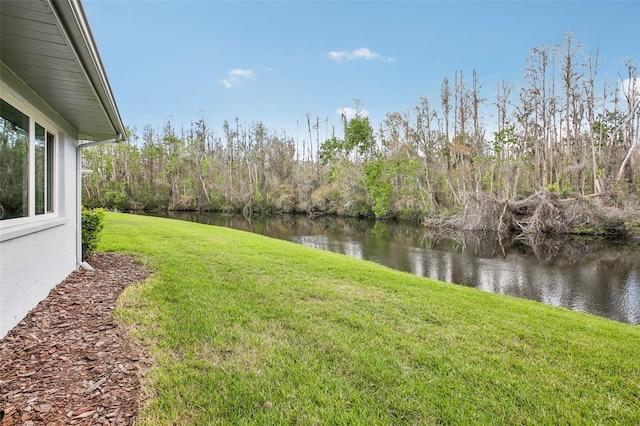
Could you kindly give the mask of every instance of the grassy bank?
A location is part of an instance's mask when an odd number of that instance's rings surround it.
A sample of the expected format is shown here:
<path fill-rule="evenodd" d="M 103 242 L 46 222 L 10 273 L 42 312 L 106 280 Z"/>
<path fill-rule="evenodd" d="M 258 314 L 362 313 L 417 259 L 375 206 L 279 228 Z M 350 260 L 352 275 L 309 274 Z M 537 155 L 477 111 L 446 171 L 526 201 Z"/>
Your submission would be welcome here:
<path fill-rule="evenodd" d="M 144 424 L 640 424 L 640 328 L 579 313 L 421 278 L 362 261 L 240 231 L 166 219 L 108 213 L 100 250 L 134 253 L 157 271 L 146 283 L 127 289 L 120 299 L 118 318 L 134 327 L 134 334 L 149 345 L 158 363 L 148 377 L 148 388 L 156 395 L 141 418 Z"/>

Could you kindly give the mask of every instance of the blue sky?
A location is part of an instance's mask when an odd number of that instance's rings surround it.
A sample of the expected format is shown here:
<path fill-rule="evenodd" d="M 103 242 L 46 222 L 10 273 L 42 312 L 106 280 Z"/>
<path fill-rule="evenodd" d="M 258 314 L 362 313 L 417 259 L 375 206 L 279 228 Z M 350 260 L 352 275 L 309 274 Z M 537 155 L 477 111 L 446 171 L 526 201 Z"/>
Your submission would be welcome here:
<path fill-rule="evenodd" d="M 495 84 L 503 79 L 519 88 L 529 49 L 547 44 L 560 44 L 564 33 L 573 31 L 586 52 L 599 50 L 602 63 L 601 79 L 616 81 L 626 59 L 640 60 L 640 1 L 373 1 L 280 1 L 106 1 L 84 0 L 83 5 L 125 125 L 141 129 L 147 123 L 159 129 L 169 118 L 177 129 L 203 117 L 219 135 L 224 121 L 237 117 L 242 125 L 261 120 L 270 130 L 283 131 L 298 141 L 308 137 L 305 114 L 321 118 L 321 139 L 334 124 L 340 130 L 339 108 L 354 108 L 354 99 L 359 99 L 375 127 L 390 112 L 407 111 L 424 95 L 435 105 L 439 102 L 439 90 L 444 77 L 453 82 L 455 71 L 462 71 L 470 84 L 472 71 L 476 68 L 482 95 L 487 101 L 485 120 L 490 120 L 490 103 L 495 101 Z"/>

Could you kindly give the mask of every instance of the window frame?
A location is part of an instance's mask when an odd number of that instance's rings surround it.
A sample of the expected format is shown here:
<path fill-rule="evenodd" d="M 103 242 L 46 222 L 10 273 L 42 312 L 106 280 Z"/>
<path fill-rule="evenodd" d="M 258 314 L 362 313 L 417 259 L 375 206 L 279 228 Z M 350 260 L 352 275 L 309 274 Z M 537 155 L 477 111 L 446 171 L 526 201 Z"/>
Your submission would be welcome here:
<path fill-rule="evenodd" d="M 44 114 L 32 105 L 9 91 L 3 90 L 0 97 L 5 102 L 29 118 L 28 161 L 28 216 L 0 220 L 0 242 L 9 239 L 29 233 L 65 223 L 55 219 L 60 219 L 60 198 L 58 193 L 62 190 L 59 184 L 61 169 L 59 164 L 60 146 L 60 129 Z M 43 194 L 44 198 L 44 213 L 36 214 L 36 139 L 35 131 L 36 123 L 44 129 L 44 151 L 45 155 L 44 164 L 44 178 L 45 182 Z M 53 137 L 53 149 L 48 149 L 49 135 Z M 50 160 L 46 156 L 50 153 L 54 154 Z M 50 163 L 53 168 L 50 172 L 47 168 Z M 47 206 L 47 200 L 51 200 L 52 206 Z M 52 178 L 53 182 L 47 182 Z"/>
<path fill-rule="evenodd" d="M 50 128 L 44 126 L 35 120 L 35 125 L 40 127 L 43 133 L 42 135 L 41 158 L 38 158 L 38 133 L 34 138 L 34 168 L 35 172 L 34 177 L 34 202 L 35 216 L 41 216 L 44 214 L 55 212 L 55 187 L 56 181 L 54 173 L 56 168 L 55 156 L 56 142 L 57 137 L 52 133 Z M 41 166 L 42 170 L 38 170 Z"/>

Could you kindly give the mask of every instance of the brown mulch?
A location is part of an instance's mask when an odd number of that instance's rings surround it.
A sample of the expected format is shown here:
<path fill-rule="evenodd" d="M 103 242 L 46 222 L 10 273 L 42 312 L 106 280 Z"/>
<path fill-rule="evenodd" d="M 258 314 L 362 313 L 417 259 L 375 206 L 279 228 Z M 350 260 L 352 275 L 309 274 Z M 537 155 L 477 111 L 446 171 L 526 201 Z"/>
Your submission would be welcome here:
<path fill-rule="evenodd" d="M 133 424 L 143 400 L 140 378 L 151 364 L 148 354 L 127 337 L 126 332 L 112 319 L 116 300 L 126 286 L 144 280 L 151 272 L 132 257 L 110 253 L 100 253 L 88 260 L 96 271 L 75 271 L 49 293 L 48 297 L 35 307 L 25 319 L 0 340 L 0 409 L 5 410 L 2 425 L 114 424 L 123 425 Z"/>

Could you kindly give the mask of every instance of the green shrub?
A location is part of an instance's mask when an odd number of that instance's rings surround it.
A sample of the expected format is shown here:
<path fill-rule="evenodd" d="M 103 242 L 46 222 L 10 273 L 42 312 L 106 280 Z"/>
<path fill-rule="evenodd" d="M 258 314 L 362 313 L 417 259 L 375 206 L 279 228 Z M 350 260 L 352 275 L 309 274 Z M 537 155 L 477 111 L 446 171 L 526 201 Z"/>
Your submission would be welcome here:
<path fill-rule="evenodd" d="M 100 234 L 104 226 L 104 210 L 101 208 L 89 209 L 82 207 L 82 253 L 83 259 L 85 259 L 92 255 L 96 248 L 100 237 Z"/>
<path fill-rule="evenodd" d="M 624 223 L 627 233 L 636 236 L 640 236 L 640 219 L 635 217 L 629 217 Z"/>

